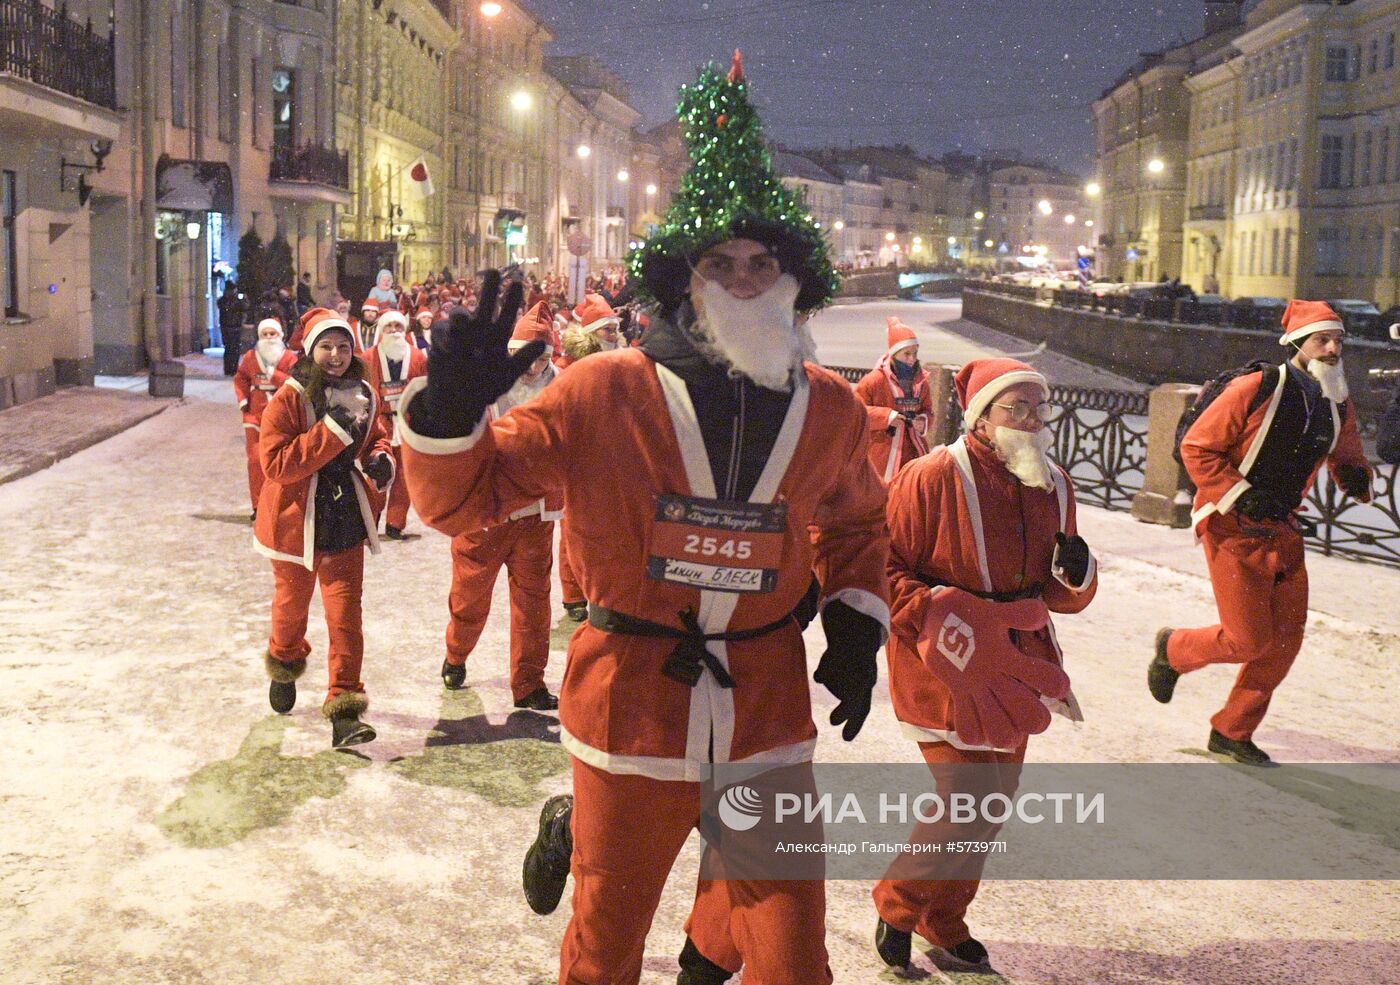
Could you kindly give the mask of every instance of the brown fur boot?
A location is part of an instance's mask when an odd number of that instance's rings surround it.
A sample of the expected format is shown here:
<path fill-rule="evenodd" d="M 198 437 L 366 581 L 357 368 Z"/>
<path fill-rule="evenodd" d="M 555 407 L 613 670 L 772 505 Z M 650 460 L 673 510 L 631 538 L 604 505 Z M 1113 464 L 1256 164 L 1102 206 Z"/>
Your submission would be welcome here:
<path fill-rule="evenodd" d="M 369 724 L 359 720 L 359 715 L 368 708 L 368 700 L 364 694 L 355 692 L 344 692 L 326 701 L 322 707 L 322 713 L 332 724 L 332 747 L 338 749 L 369 742 L 376 738 L 376 732 Z"/>

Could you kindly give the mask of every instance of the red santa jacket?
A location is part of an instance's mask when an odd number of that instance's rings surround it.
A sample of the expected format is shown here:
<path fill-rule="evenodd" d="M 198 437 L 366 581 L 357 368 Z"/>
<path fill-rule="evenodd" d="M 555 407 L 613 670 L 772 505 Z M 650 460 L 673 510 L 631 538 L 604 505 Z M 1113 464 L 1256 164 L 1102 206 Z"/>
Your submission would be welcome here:
<path fill-rule="evenodd" d="M 328 416 L 317 419 L 302 384 L 293 376 L 273 397 L 264 414 L 260 445 L 261 463 L 266 479 L 260 495 L 254 529 L 255 549 L 268 558 L 299 563 L 312 570 L 314 555 L 315 493 L 318 472 L 350 444 L 352 438 Z M 360 375 L 360 380 L 371 401 L 370 425 L 355 454 L 359 467 L 351 474 L 372 553 L 378 553 L 377 518 L 384 504 L 383 490 L 363 475 L 361 469 L 374 455 L 390 453 L 389 442 L 382 423 L 374 390 Z M 350 371 L 362 374 L 357 360 Z"/>
<path fill-rule="evenodd" d="M 401 439 L 397 424 L 401 395 L 410 380 L 428 374 L 428 363 L 426 351 L 419 348 L 410 341 L 405 359 L 400 364 L 397 377 L 391 378 L 389 360 L 377 344 L 366 352 L 365 357 L 370 381 L 376 389 L 383 426 L 394 447 L 400 445 Z"/>
<path fill-rule="evenodd" d="M 233 384 L 242 414 L 244 428 L 259 430 L 261 418 L 272 396 L 288 378 L 292 368 L 297 360 L 297 354 L 290 349 L 286 349 L 275 366 L 266 366 L 255 348 L 242 355 L 233 378 Z"/>
<path fill-rule="evenodd" d="M 633 617 L 679 628 L 681 611 L 692 610 L 705 634 L 758 628 L 779 621 L 799 603 L 816 569 L 826 600 L 839 599 L 883 623 L 888 620 L 883 487 L 868 463 L 865 416 L 845 381 L 812 365 L 798 384 L 768 462 L 748 502 L 783 505 L 781 527 L 764 543 L 777 577 L 771 591 L 738 593 L 707 590 L 649 577 L 649 557 L 684 549 L 664 544 L 674 527 L 671 496 L 715 497 L 714 482 L 699 425 L 683 380 L 633 348 L 582 359 L 534 399 L 461 439 L 430 439 L 414 433 L 411 408 L 403 422 L 405 469 L 411 498 L 426 523 L 450 535 L 484 526 L 556 490 L 563 489 L 570 553 L 589 601 Z M 737 685 L 723 689 L 707 669 L 693 689 L 662 673 L 675 640 L 605 633 L 587 623 L 572 637 L 561 697 L 561 740 L 572 754 L 601 769 L 668 780 L 698 780 L 710 762 L 808 762 L 815 743 L 805 654 L 796 623 L 751 640 L 706 645 Z M 404 396 L 410 402 L 424 384 L 415 379 Z"/>
<path fill-rule="evenodd" d="M 895 713 L 906 734 L 919 741 L 945 741 L 959 748 L 987 748 L 962 742 L 955 733 L 949 689 L 924 665 L 915 649 L 932 595 L 929 581 L 976 593 L 1037 593 L 1051 612 L 1076 613 L 1088 605 L 1097 591 L 1097 566 L 1093 559 L 1083 585 L 1072 588 L 1051 571 L 1057 532 L 1076 534 L 1076 506 L 1072 483 L 1065 471 L 1054 465 L 1055 490 L 1048 491 L 1026 486 L 1008 471 L 992 449 L 967 436 L 916 460 L 896 476 L 890 487 L 887 513 L 891 542 L 888 571 L 891 584 L 891 635 L 887 651 L 890 668 L 889 683 Z M 1044 631 L 1018 634 L 1018 645 L 1025 653 L 1058 663 L 1063 662 L 1051 624 Z M 1051 709 L 1078 720 L 1078 705 L 1072 695 L 1067 701 L 1050 703 Z"/>
<path fill-rule="evenodd" d="M 891 357 L 887 352 L 872 371 L 856 384 L 855 391 L 858 398 L 866 405 L 870 435 L 869 457 L 878 474 L 888 483 L 904 464 L 928 452 L 927 432 L 933 418 L 933 412 L 929 374 L 921 365 L 913 383 L 913 397 L 906 397 L 891 368 Z M 905 409 L 917 415 L 912 429 L 901 414 Z M 896 430 L 892 436 L 889 432 L 891 425 Z"/>
<path fill-rule="evenodd" d="M 1199 417 L 1181 441 L 1181 454 L 1186 470 L 1197 487 L 1191 519 L 1199 537 L 1211 516 L 1229 514 L 1241 494 L 1252 487 L 1248 478 L 1268 439 L 1289 383 L 1287 363 L 1272 371 L 1279 374 L 1270 398 L 1249 411 L 1266 374 L 1254 373 L 1235 378 Z M 1321 464 L 1362 466 L 1371 471 L 1357 428 L 1355 407 L 1349 399 L 1344 404 L 1328 401 L 1332 422 L 1332 443 L 1326 454 L 1313 463 L 1301 463 L 1311 472 L 1303 491 L 1310 489 Z"/>

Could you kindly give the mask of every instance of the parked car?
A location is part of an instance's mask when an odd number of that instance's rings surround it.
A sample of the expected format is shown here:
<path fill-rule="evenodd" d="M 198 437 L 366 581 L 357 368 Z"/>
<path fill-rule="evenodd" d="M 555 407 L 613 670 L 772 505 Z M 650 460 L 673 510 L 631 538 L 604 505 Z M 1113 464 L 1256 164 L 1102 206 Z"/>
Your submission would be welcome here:
<path fill-rule="evenodd" d="M 1271 331 L 1279 327 L 1282 314 L 1287 305 L 1287 301 L 1281 297 L 1263 296 L 1246 296 L 1237 298 L 1231 302 L 1227 311 L 1227 318 L 1229 326 L 1258 330 Z"/>
<path fill-rule="evenodd" d="M 1201 294 L 1192 299 L 1183 299 L 1178 307 L 1178 317 L 1183 321 L 1190 324 L 1205 324 L 1220 325 L 1226 322 L 1229 300 L 1220 294 Z"/>
<path fill-rule="evenodd" d="M 1361 299 L 1328 299 L 1326 303 L 1342 317 L 1343 323 L 1348 332 L 1362 338 L 1383 339 L 1387 338 L 1386 325 L 1382 320 L 1381 313 L 1377 306 L 1371 302 Z"/>

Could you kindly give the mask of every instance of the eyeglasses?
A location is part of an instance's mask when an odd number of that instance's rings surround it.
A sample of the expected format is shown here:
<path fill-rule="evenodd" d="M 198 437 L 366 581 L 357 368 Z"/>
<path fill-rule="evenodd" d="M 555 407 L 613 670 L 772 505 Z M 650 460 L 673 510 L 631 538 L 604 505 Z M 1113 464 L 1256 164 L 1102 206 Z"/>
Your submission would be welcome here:
<path fill-rule="evenodd" d="M 776 256 L 771 253 L 758 253 L 741 260 L 722 253 L 708 253 L 699 258 L 693 268 L 698 275 L 707 280 L 716 281 L 727 288 L 737 277 L 746 276 L 759 288 L 765 290 L 775 284 L 782 272 L 781 266 Z"/>
<path fill-rule="evenodd" d="M 990 405 L 1007 410 L 1014 424 L 1023 424 L 1033 416 L 1042 422 L 1048 422 L 1054 419 L 1057 413 L 1057 407 L 1048 401 L 1044 401 L 1034 404 L 1024 400 L 1017 400 L 1011 403 L 994 403 Z"/>

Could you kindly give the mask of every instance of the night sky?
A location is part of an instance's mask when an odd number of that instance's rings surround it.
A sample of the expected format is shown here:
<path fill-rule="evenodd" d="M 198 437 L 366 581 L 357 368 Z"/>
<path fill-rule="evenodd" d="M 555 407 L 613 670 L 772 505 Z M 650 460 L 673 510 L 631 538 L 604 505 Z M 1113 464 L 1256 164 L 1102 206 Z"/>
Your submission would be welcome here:
<path fill-rule="evenodd" d="M 749 0 L 525 0 L 559 35 L 551 54 L 596 54 L 623 78 L 648 124 L 665 121 L 673 113 L 676 90 L 708 59 L 727 64 L 735 46 L 743 50 L 753 92 L 770 135 L 791 147 L 854 143 L 906 143 L 921 151 L 1016 149 L 1085 175 L 1093 168 L 1092 102 L 1141 53 L 1200 35 L 1204 13 L 1200 0 Z"/>

